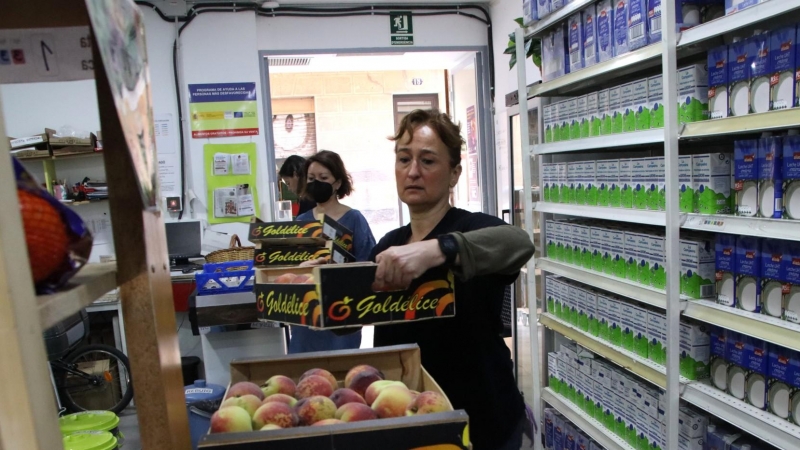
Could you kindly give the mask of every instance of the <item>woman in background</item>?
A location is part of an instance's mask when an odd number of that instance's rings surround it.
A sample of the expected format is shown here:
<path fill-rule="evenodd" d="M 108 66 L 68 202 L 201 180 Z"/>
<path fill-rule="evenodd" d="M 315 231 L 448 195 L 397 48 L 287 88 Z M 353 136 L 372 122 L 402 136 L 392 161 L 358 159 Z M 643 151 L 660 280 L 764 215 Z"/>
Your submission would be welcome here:
<path fill-rule="evenodd" d="M 297 216 L 297 221 L 314 220 L 321 214 L 330 217 L 353 232 L 353 243 L 349 251 L 357 261 L 367 261 L 376 242 L 364 216 L 358 211 L 340 203 L 339 200 L 351 194 L 353 190 L 351 178 L 338 154 L 332 151 L 322 150 L 305 161 L 304 172 L 306 174 L 304 195 L 317 203 L 315 208 Z M 339 336 L 330 331 L 319 331 L 297 326 L 291 328 L 292 334 L 288 353 L 295 353 L 349 349 L 356 349 L 360 347 L 361 339 L 361 331 Z"/>
<path fill-rule="evenodd" d="M 290 191 L 298 196 L 299 209 L 297 213 L 298 216 L 310 210 L 316 206 L 314 202 L 306 198 L 302 195 L 305 185 L 306 178 L 305 173 L 305 165 L 306 161 L 303 157 L 296 155 L 291 155 L 284 162 L 279 171 L 279 175 L 282 181 L 286 184 Z"/>

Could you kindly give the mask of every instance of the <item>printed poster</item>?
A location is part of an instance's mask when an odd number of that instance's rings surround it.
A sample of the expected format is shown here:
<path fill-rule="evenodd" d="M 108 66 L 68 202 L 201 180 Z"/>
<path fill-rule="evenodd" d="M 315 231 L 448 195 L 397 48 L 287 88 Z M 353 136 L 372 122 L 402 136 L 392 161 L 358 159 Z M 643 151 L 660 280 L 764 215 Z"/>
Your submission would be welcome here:
<path fill-rule="evenodd" d="M 250 222 L 250 218 L 258 214 L 258 201 L 256 189 L 256 143 L 245 143 L 243 144 L 205 144 L 204 149 L 204 161 L 208 207 L 208 220 L 210 224 L 238 222 Z"/>
<path fill-rule="evenodd" d="M 238 83 L 189 84 L 192 138 L 198 138 L 227 137 L 259 135 L 258 127 L 256 86 L 255 82 Z"/>
<path fill-rule="evenodd" d="M 478 143 L 477 122 L 475 106 L 468 106 L 466 111 L 467 123 L 467 158 L 466 162 L 467 166 L 468 198 L 468 202 L 479 202 L 481 198 L 481 194 L 479 186 L 478 172 L 477 168 L 478 164 Z"/>
<path fill-rule="evenodd" d="M 159 180 L 160 190 L 162 197 L 182 197 L 183 187 L 181 183 L 181 173 L 182 169 L 181 165 L 179 148 L 175 141 L 178 139 L 172 114 L 154 114 L 154 131 L 158 158 Z"/>

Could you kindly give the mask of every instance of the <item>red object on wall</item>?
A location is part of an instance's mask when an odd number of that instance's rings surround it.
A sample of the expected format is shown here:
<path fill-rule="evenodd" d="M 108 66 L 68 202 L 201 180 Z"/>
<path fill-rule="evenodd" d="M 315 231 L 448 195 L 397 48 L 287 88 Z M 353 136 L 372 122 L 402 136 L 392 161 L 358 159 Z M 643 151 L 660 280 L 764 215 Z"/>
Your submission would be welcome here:
<path fill-rule="evenodd" d="M 173 282 L 172 285 L 174 308 L 176 312 L 188 312 L 188 303 L 189 297 L 194 290 L 195 290 L 196 284 L 194 280 L 188 281 Z"/>

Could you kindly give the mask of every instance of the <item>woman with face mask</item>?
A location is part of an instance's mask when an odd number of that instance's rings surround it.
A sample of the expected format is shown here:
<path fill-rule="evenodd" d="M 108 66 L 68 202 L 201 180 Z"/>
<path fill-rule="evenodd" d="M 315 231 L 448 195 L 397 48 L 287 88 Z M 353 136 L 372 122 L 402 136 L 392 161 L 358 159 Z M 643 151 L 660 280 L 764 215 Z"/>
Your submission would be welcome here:
<path fill-rule="evenodd" d="M 297 216 L 313 208 L 317 205 L 311 200 L 305 198 L 302 194 L 305 188 L 306 177 L 304 169 L 306 161 L 303 157 L 296 155 L 291 155 L 284 162 L 279 171 L 279 175 L 281 179 L 292 193 L 299 196 L 298 203 L 298 207 Z"/>
<path fill-rule="evenodd" d="M 322 150 L 306 160 L 305 166 L 306 182 L 304 192 L 305 196 L 318 204 L 311 210 L 299 215 L 296 220 L 315 220 L 321 213 L 332 218 L 353 232 L 352 245 L 347 249 L 359 262 L 368 260 L 376 241 L 364 216 L 358 211 L 340 203 L 339 200 L 349 195 L 353 190 L 351 178 L 338 154 L 327 150 Z M 318 331 L 303 327 L 292 327 L 289 353 L 294 353 L 348 349 L 356 349 L 360 347 L 361 339 L 361 331 L 339 336 L 330 331 Z"/>

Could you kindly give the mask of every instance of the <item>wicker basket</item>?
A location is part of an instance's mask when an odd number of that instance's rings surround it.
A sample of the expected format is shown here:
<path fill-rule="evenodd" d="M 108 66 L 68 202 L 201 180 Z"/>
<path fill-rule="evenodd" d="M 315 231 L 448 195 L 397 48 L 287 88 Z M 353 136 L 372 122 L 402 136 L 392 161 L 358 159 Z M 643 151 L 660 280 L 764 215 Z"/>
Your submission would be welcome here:
<path fill-rule="evenodd" d="M 208 263 L 218 263 L 236 261 L 253 260 L 255 247 L 243 247 L 239 238 L 235 233 L 231 238 L 230 244 L 230 248 L 217 250 L 208 254 L 205 258 Z"/>

